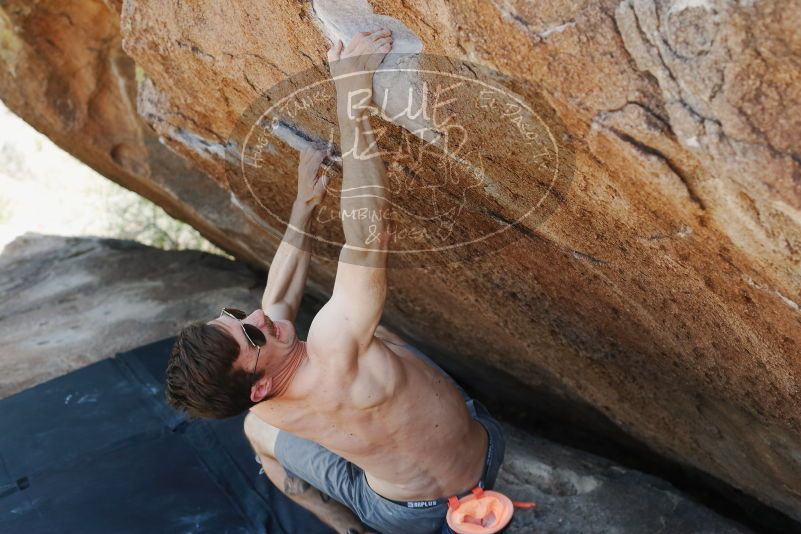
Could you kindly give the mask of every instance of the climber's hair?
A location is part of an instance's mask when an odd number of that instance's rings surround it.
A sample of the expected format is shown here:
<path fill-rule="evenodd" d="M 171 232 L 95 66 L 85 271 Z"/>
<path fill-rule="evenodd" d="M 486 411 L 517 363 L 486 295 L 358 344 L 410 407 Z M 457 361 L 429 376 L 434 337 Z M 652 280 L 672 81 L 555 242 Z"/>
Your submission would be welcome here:
<path fill-rule="evenodd" d="M 184 412 L 191 418 L 208 418 L 219 419 L 239 415 L 254 405 L 250 398 L 251 385 L 261 376 L 256 376 L 241 369 L 235 369 L 233 365 L 239 354 L 239 345 L 230 333 L 221 328 L 201 322 L 196 322 L 188 325 L 181 330 L 171 351 L 166 371 L 165 395 L 169 405 Z"/>

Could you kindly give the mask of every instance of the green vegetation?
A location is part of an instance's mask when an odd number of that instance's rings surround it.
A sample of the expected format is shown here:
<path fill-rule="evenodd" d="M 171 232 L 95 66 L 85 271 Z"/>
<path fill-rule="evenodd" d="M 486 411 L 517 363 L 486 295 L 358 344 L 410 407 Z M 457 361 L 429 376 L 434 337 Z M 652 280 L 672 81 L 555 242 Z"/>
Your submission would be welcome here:
<path fill-rule="evenodd" d="M 108 220 L 108 236 L 134 240 L 150 246 L 166 250 L 196 249 L 225 256 L 229 255 L 205 239 L 202 235 L 189 225 L 171 217 L 160 207 L 146 199 L 109 182 L 107 187 L 108 193 L 105 204 Z"/>
<path fill-rule="evenodd" d="M 167 250 L 195 249 L 231 257 L 223 251 L 209 242 L 190 226 L 171 217 L 155 204 L 103 177 L 56 146 L 48 139 L 14 115 L 0 103 L 0 250 L 17 236 L 28 232 L 62 235 L 88 235 L 135 240 L 144 244 Z"/>

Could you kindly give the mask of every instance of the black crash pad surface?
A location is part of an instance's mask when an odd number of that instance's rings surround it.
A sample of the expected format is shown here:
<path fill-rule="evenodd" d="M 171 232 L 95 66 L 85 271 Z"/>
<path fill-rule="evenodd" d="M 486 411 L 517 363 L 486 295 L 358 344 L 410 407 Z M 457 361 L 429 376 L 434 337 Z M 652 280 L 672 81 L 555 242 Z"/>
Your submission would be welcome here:
<path fill-rule="evenodd" d="M 220 421 L 189 421 L 166 405 L 163 395 L 164 370 L 173 337 L 126 352 L 0 400 L 0 533 L 210 533 L 331 534 L 331 530 L 272 486 L 266 476 L 258 474 L 259 467 L 242 431 L 242 416 Z"/>

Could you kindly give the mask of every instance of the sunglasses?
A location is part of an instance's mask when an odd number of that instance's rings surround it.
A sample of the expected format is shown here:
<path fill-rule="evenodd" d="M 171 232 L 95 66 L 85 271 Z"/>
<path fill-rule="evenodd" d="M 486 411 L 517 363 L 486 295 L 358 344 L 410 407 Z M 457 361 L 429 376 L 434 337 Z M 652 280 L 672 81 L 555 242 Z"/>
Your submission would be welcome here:
<path fill-rule="evenodd" d="M 220 317 L 225 315 L 237 320 L 242 328 L 246 338 L 253 347 L 258 349 L 257 354 L 256 363 L 254 366 L 254 374 L 255 374 L 258 363 L 260 348 L 266 344 L 267 340 L 263 333 L 258 328 L 253 325 L 247 324 L 241 321 L 247 317 L 247 313 L 239 309 L 224 307 L 221 312 Z"/>

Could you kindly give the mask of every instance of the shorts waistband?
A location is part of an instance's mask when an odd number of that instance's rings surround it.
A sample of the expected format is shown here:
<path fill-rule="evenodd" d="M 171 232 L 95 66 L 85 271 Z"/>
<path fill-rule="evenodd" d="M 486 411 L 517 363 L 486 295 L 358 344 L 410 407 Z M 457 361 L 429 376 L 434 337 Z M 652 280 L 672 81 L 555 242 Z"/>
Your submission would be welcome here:
<path fill-rule="evenodd" d="M 437 507 L 448 503 L 448 497 L 444 498 L 428 500 L 403 501 L 391 499 L 381 496 L 386 500 L 405 507 L 415 509 L 425 509 Z M 483 469 L 482 474 L 477 486 L 483 489 L 485 489 L 486 477 L 493 460 L 494 452 L 492 433 L 479 418 L 475 418 L 486 431 L 488 439 L 487 452 Z M 457 498 L 461 498 L 472 493 L 472 488 L 456 495 Z"/>

